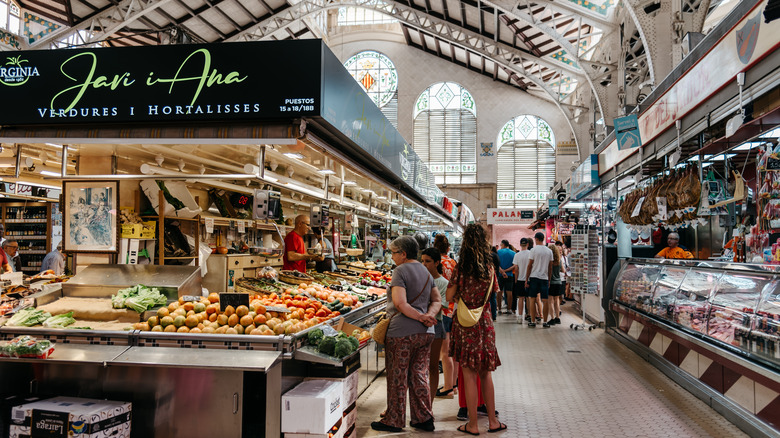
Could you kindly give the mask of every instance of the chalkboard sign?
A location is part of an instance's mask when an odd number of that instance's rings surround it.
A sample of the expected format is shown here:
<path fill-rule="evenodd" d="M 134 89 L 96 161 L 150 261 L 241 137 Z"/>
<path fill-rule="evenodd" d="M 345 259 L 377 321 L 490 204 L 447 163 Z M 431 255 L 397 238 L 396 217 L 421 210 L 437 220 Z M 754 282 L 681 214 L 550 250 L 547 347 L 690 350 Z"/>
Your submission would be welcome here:
<path fill-rule="evenodd" d="M 227 306 L 233 306 L 234 309 L 241 305 L 249 306 L 249 293 L 219 293 L 220 303 L 220 309 L 223 313 Z"/>
<path fill-rule="evenodd" d="M 769 170 L 780 170 L 780 160 L 771 158 L 769 158 L 766 163 L 766 169 Z"/>
<path fill-rule="evenodd" d="M 534 217 L 534 211 L 520 211 L 521 219 L 533 219 Z"/>

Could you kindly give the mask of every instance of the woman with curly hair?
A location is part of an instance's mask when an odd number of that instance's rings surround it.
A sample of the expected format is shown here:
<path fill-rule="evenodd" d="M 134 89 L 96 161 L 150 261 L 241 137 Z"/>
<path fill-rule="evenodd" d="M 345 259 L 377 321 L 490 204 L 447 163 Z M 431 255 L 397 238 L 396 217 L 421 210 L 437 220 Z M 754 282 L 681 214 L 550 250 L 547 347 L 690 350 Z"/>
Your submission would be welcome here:
<path fill-rule="evenodd" d="M 489 295 L 498 290 L 498 282 L 495 269 L 492 263 L 491 251 L 484 228 L 478 224 L 471 224 L 466 227 L 461 247 L 459 261 L 448 287 L 446 297 L 449 302 L 462 299 L 464 306 L 471 310 L 481 309 L 477 324 L 470 327 L 462 326 L 457 313 L 463 310 L 460 304 L 454 316 L 451 337 L 450 354 L 461 366 L 464 374 L 466 403 L 468 411 L 468 422 L 459 427 L 459 431 L 472 435 L 479 435 L 477 419 L 478 396 L 477 379 L 479 378 L 489 420 L 488 432 L 495 432 L 506 429 L 506 425 L 498 421 L 495 409 L 495 395 L 492 374 L 500 363 L 495 344 L 495 331 L 490 314 L 486 310 Z"/>

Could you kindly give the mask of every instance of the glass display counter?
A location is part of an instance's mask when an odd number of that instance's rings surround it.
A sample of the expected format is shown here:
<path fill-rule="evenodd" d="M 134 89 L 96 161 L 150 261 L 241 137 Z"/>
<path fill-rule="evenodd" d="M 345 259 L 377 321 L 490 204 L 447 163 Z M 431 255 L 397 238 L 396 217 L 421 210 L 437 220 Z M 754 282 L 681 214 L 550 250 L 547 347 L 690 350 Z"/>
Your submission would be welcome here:
<path fill-rule="evenodd" d="M 777 267 L 771 266 L 725 263 L 652 259 L 628 259 L 617 276 L 614 301 L 640 313 L 662 321 L 676 328 L 718 345 L 728 344 L 730 350 L 780 371 L 780 274 Z"/>

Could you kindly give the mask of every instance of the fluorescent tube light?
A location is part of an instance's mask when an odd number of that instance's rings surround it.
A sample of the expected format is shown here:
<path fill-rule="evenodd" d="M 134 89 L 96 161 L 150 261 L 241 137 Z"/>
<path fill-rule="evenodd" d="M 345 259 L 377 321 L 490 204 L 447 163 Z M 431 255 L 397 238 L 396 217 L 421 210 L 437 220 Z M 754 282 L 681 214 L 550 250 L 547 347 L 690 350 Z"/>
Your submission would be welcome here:
<path fill-rule="evenodd" d="M 321 174 L 328 175 L 335 174 L 335 171 L 334 171 L 330 169 L 321 169 L 317 171 Z"/>
<path fill-rule="evenodd" d="M 346 180 L 345 179 L 342 183 L 343 185 L 348 186 L 355 186 L 357 185 L 356 181 Z"/>
<path fill-rule="evenodd" d="M 54 172 L 46 170 L 42 170 L 40 173 L 43 175 L 50 176 L 58 177 L 62 176 L 62 174 L 58 172 Z"/>
<path fill-rule="evenodd" d="M 289 158 L 298 159 L 300 160 L 306 157 L 302 154 L 293 152 L 287 152 L 283 154 Z"/>

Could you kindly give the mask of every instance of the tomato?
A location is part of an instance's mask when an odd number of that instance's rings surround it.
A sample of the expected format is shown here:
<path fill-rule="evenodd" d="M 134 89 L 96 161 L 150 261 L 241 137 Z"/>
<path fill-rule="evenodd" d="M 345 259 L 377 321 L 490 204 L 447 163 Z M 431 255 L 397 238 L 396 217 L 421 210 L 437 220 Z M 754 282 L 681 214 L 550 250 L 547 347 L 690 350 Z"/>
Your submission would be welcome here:
<path fill-rule="evenodd" d="M 320 309 L 316 311 L 315 316 L 318 317 L 323 317 L 327 316 L 326 310 L 324 309 Z"/>

